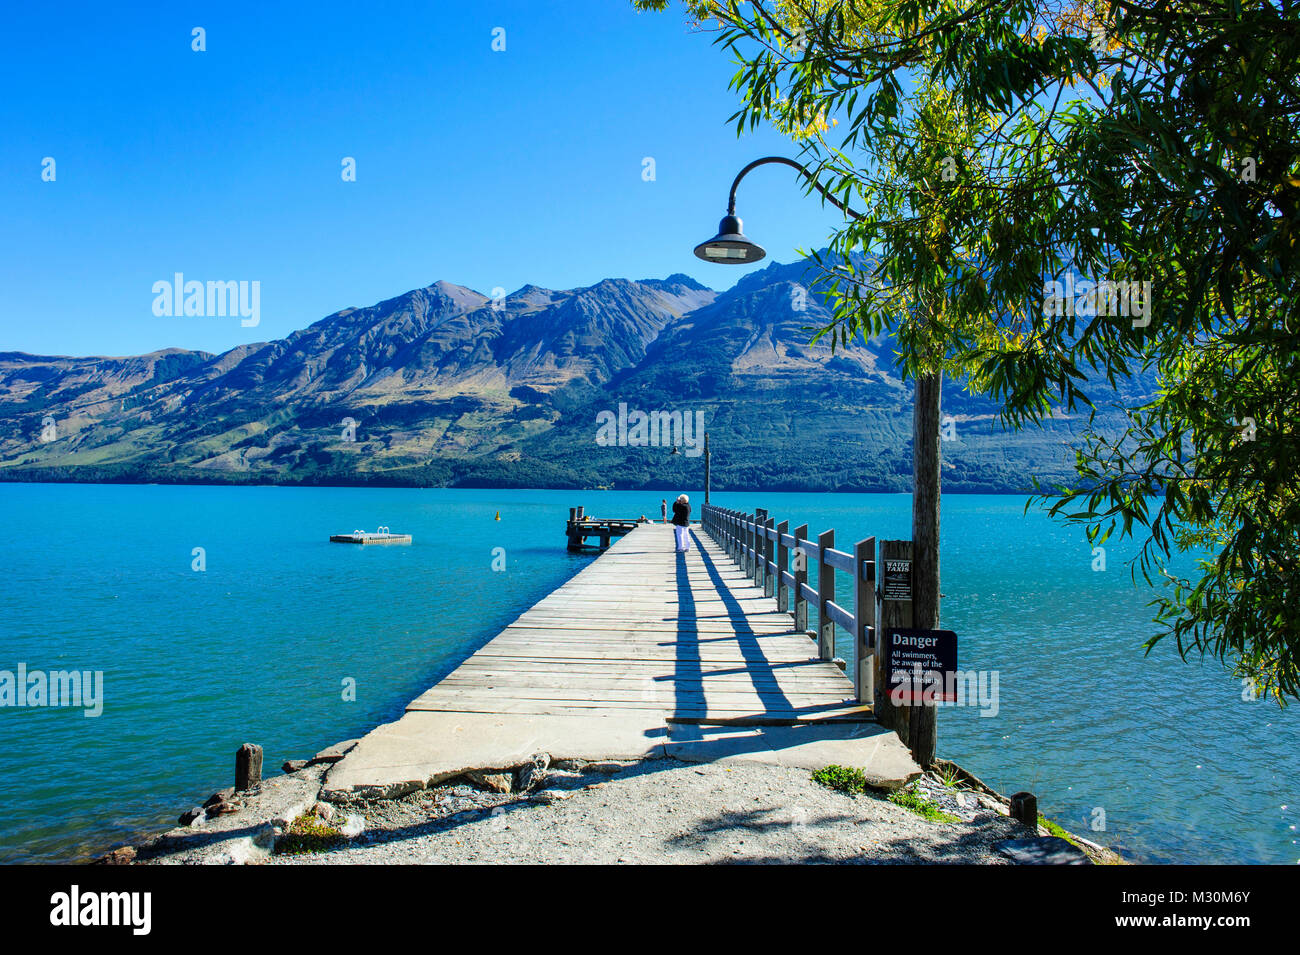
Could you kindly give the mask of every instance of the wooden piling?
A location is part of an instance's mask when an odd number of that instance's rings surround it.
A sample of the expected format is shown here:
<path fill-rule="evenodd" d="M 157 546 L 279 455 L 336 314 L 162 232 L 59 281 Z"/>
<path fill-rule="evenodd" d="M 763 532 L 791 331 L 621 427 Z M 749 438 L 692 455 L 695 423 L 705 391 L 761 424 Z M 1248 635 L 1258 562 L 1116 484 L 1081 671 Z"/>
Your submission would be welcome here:
<path fill-rule="evenodd" d="M 895 707 L 888 697 L 889 684 L 884 653 L 876 653 L 875 657 L 876 679 L 876 696 L 875 711 L 881 723 L 894 729 L 904 743 L 908 743 L 910 736 L 910 705 Z M 908 628 L 913 626 L 912 603 L 910 599 L 905 600 L 885 598 L 882 594 L 879 631 L 882 635 L 892 627 Z M 886 574 L 890 560 L 906 560 L 910 564 L 912 557 L 912 542 L 904 540 L 880 542 L 880 560 L 881 574 Z"/>
<path fill-rule="evenodd" d="M 1037 829 L 1038 821 L 1038 814 L 1036 796 L 1026 790 L 1013 794 L 1010 798 L 1009 812 L 1011 817 L 1016 819 L 1025 825 Z"/>
<path fill-rule="evenodd" d="M 263 748 L 255 744 L 245 743 L 239 749 L 236 754 L 235 787 L 236 792 L 245 792 L 256 788 L 260 785 L 263 759 Z"/>

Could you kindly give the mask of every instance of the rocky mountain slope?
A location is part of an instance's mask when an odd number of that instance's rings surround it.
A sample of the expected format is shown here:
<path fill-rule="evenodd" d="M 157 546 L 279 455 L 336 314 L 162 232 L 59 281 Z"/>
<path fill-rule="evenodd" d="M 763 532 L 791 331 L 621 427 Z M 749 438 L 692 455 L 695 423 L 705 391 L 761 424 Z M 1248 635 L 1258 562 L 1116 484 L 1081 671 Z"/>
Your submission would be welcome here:
<path fill-rule="evenodd" d="M 499 300 L 441 281 L 369 307 L 344 309 L 278 341 L 240 346 L 220 355 L 171 349 L 131 358 L 72 358 L 0 353 L 0 479 L 650 487 L 700 484 L 699 435 L 678 425 L 699 422 L 711 433 L 715 487 L 905 491 L 910 481 L 911 390 L 895 368 L 892 340 L 862 342 L 836 352 L 809 339 L 830 316 L 825 304 L 808 290 L 810 266 L 803 262 L 753 272 L 728 292 L 715 293 L 682 274 L 658 280 L 609 279 L 587 288 L 559 291 L 529 285 Z M 1079 421 L 1062 416 L 1043 428 L 1012 435 L 992 426 L 993 406 L 950 383 L 943 397 L 955 438 L 944 445 L 946 486 L 952 490 L 1019 490 L 1040 479 L 1068 480 L 1068 444 Z M 647 437 L 626 425 L 599 438 L 600 422 L 640 413 L 673 425 Z"/>

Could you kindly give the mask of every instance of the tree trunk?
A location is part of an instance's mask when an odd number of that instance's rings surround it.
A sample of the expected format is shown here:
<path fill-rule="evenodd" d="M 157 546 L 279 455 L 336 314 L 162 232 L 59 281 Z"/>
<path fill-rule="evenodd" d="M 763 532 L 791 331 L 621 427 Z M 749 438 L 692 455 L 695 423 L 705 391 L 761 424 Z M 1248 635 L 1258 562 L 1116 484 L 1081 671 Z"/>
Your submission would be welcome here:
<path fill-rule="evenodd" d="M 940 563 L 939 559 L 941 459 L 940 440 L 941 373 L 921 375 L 916 382 L 914 409 L 914 484 L 912 537 L 913 541 L 913 626 L 920 629 L 938 629 L 940 621 Z M 925 769 L 934 762 L 936 751 L 936 707 L 931 705 L 912 705 L 911 710 L 909 740 L 914 760 Z"/>

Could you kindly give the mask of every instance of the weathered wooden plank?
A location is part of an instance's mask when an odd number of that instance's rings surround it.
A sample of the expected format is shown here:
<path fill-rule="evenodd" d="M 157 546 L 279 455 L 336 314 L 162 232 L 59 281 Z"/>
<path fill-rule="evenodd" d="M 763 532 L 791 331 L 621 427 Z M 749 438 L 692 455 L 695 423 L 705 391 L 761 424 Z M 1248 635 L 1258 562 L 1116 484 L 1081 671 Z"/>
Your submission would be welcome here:
<path fill-rule="evenodd" d="M 671 553 L 670 527 L 644 524 L 632 530 L 580 573 L 527 610 L 438 684 L 410 704 L 411 711 L 585 715 L 593 718 L 627 712 L 655 712 L 670 722 L 766 725 L 821 721 L 861 721 L 870 719 L 870 709 L 855 701 L 853 684 L 832 664 L 815 659 L 816 648 L 764 591 L 772 570 L 778 570 L 778 530 L 755 522 L 749 529 L 747 567 L 737 567 L 722 547 L 705 534 L 693 533 L 694 548 L 684 557 Z"/>

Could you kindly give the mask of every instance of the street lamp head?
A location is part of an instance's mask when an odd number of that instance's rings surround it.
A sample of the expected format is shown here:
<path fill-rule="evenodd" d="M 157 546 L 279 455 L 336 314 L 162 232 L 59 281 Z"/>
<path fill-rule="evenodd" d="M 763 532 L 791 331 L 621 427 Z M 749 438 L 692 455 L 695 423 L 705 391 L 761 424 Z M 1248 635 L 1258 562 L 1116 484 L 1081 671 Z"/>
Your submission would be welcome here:
<path fill-rule="evenodd" d="M 718 235 L 694 248 L 694 255 L 705 261 L 726 264 L 746 264 L 759 261 L 765 257 L 766 251 L 743 235 L 742 219 L 730 213 L 720 221 Z"/>

